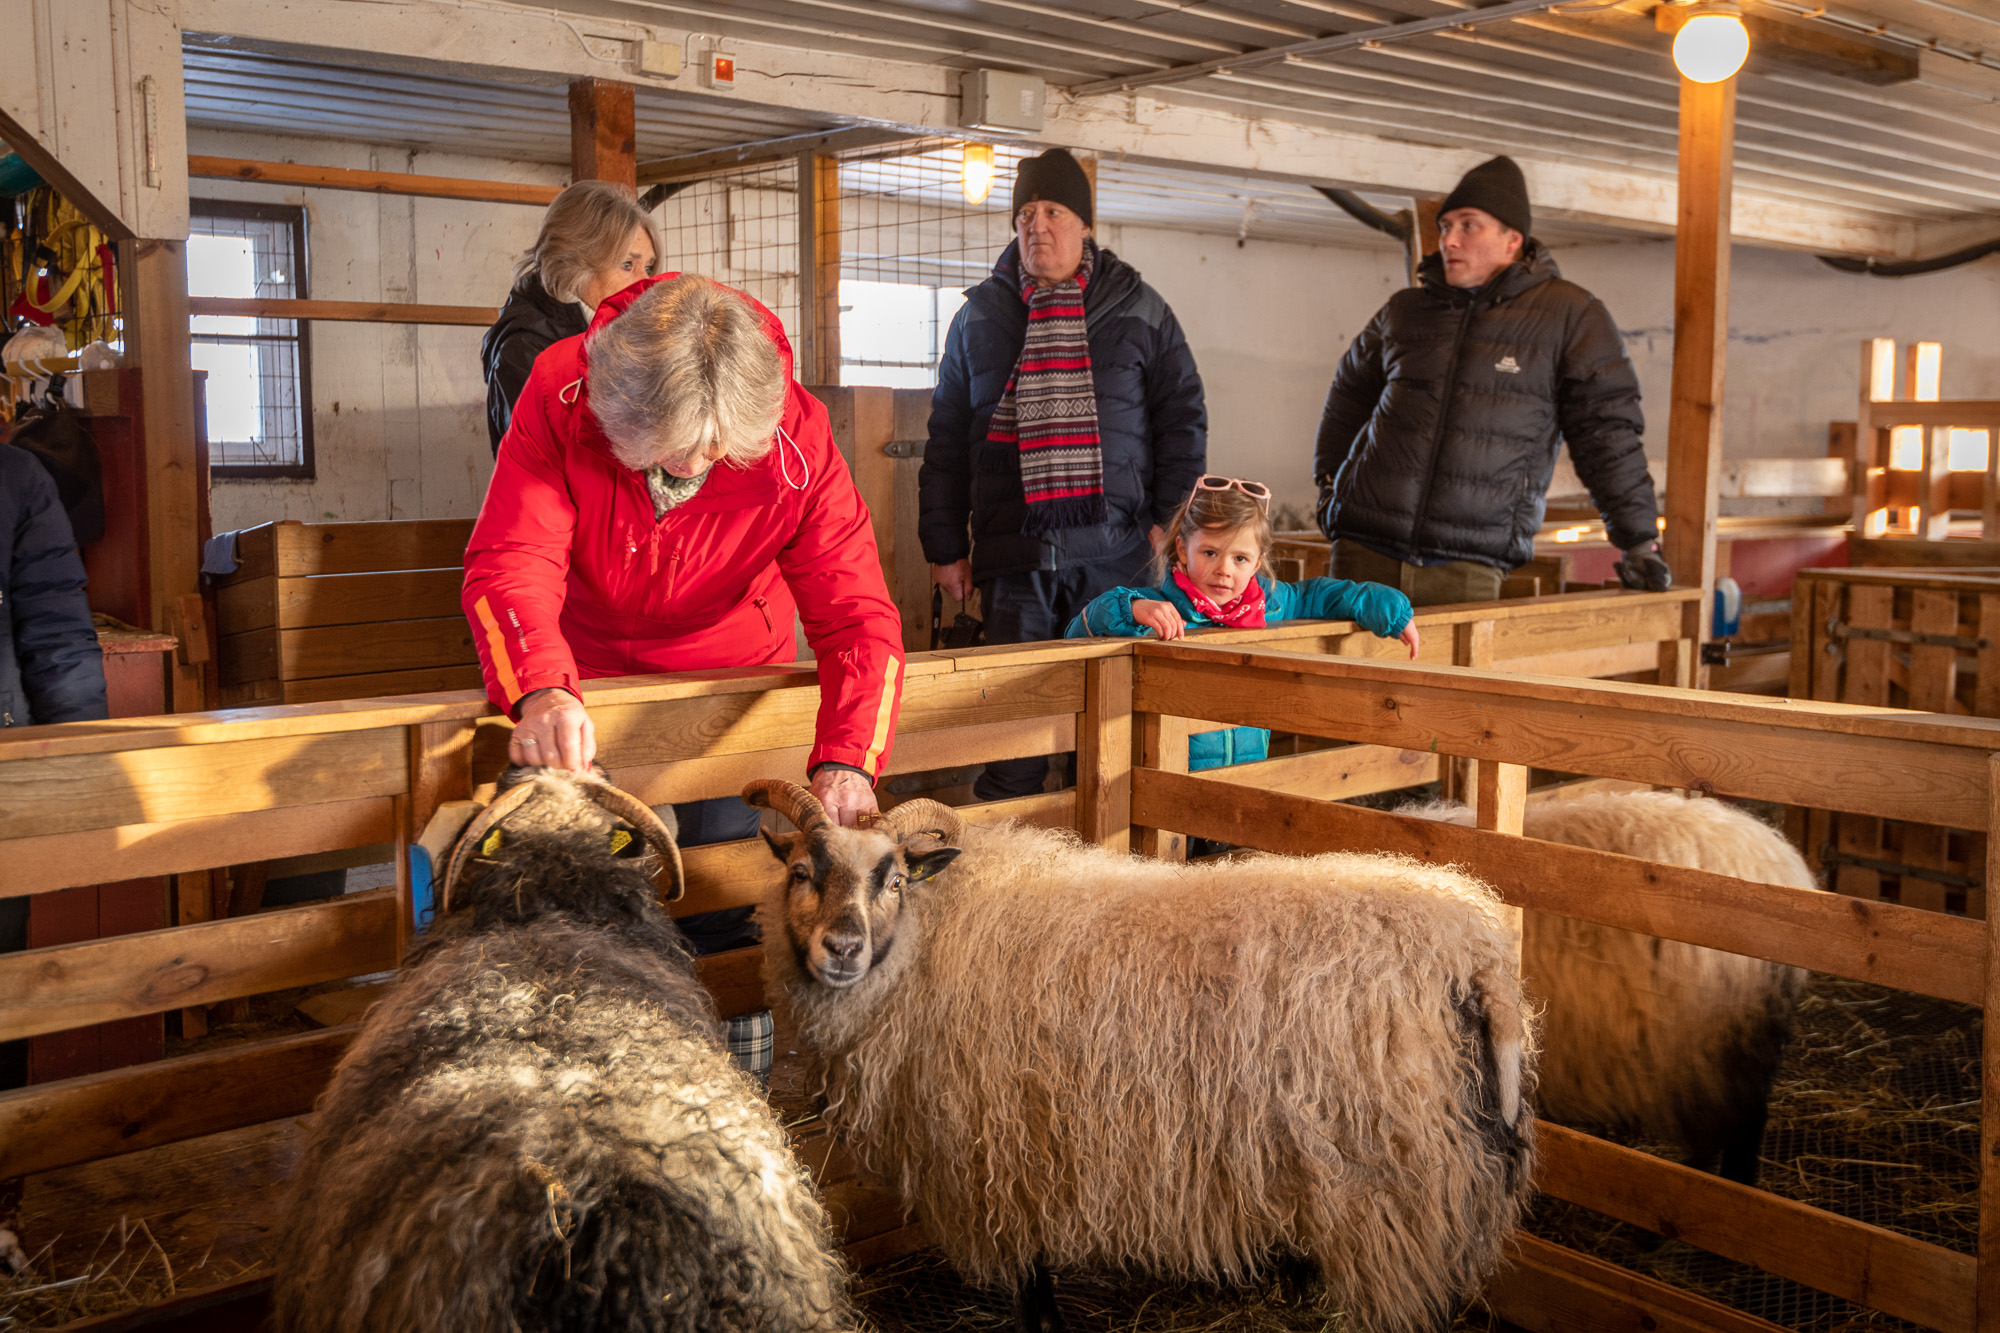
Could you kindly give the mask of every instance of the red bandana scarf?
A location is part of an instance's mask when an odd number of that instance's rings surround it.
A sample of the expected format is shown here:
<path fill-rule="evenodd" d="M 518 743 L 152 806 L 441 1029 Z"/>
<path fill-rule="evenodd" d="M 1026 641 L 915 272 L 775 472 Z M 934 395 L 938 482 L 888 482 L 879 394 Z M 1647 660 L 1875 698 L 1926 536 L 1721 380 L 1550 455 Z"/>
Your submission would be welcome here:
<path fill-rule="evenodd" d="M 1021 294 L 1029 309 L 1022 353 L 989 422 L 988 440 L 1017 446 L 1027 513 L 1023 531 L 1040 536 L 1061 529 L 1102 524 L 1109 518 L 1103 487 L 1103 463 L 1083 301 L 1096 256 L 1096 245 L 1086 240 L 1080 268 L 1072 278 L 1050 287 L 1020 272 Z"/>
<path fill-rule="evenodd" d="M 1195 610 L 1215 624 L 1232 628 L 1265 628 L 1265 594 L 1261 582 L 1253 577 L 1243 591 L 1225 605 L 1218 606 L 1189 579 L 1183 569 L 1177 568 L 1172 572 L 1175 584 L 1189 600 Z"/>

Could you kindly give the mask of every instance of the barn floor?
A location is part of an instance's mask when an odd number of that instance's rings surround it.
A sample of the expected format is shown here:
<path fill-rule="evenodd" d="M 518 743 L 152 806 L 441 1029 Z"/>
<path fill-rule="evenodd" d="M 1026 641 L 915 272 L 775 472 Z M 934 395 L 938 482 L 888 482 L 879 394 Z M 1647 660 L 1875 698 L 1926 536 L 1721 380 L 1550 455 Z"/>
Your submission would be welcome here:
<path fill-rule="evenodd" d="M 1773 1100 L 1762 1184 L 1776 1193 L 1969 1253 L 1976 1247 L 1980 1017 L 1973 1008 L 1817 975 L 1809 987 Z M 0 1333 L 46 1328 L 264 1271 L 271 1228 L 302 1137 L 302 1120 L 287 1120 L 32 1177 L 21 1202 L 21 1241 L 36 1263 L 27 1273 L 0 1281 Z M 1913 1327 L 1565 1204 L 1542 1199 L 1530 1219 L 1529 1231 L 1803 1333 L 1884 1333 Z M 1058 1298 L 1075 1333 L 1129 1333 L 1170 1329 L 1225 1333 L 1278 1333 L 1339 1327 L 1269 1290 L 1242 1292 L 1074 1277 L 1059 1284 Z M 925 1250 L 860 1270 L 856 1302 L 879 1333 L 965 1333 L 1013 1327 L 1005 1298 L 964 1288 L 934 1251 Z M 780 1032 L 771 1098 L 787 1124 L 811 1117 L 804 1062 Z M 260 1037 L 290 1024 L 289 1011 L 258 1004 L 244 1026 Z M 1457 1325 L 1465 1333 L 1505 1333 L 1476 1310 Z"/>

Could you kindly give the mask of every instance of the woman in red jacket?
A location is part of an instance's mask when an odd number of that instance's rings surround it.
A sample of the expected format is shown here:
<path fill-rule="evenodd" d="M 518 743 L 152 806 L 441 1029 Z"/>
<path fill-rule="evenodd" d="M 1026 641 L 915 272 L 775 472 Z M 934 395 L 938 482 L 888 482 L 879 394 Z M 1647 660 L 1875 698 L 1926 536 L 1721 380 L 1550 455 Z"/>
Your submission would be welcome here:
<path fill-rule="evenodd" d="M 824 407 L 792 379 L 790 346 L 775 315 L 740 293 L 695 275 L 665 275 L 636 284 L 603 302 L 586 334 L 557 342 L 539 357 L 515 408 L 466 557 L 463 602 L 478 645 L 489 697 L 517 720 L 509 751 L 512 761 L 580 769 L 595 758 L 594 730 L 577 686 L 590 678 L 792 662 L 795 606 L 816 656 L 822 697 L 807 769 L 813 793 L 842 824 L 877 809 L 872 784 L 889 757 L 903 677 L 900 619 L 884 585 L 869 517 L 833 440 Z"/>

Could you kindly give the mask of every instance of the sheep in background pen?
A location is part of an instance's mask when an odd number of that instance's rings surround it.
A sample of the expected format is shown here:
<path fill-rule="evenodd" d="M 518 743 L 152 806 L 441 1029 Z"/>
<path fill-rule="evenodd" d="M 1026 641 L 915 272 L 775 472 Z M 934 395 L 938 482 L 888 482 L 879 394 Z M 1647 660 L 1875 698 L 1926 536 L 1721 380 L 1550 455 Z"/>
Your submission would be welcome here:
<path fill-rule="evenodd" d="M 1531 910 L 1525 914 L 1522 973 L 1529 994 L 1543 1009 L 1537 1101 L 1550 1120 L 1674 1143 L 1688 1164 L 1745 1184 L 1755 1183 L 1770 1091 L 1806 974 L 1795 967 Z M 1525 811 L 1524 832 L 1530 837 L 1792 888 L 1819 887 L 1802 857 L 1779 832 L 1725 801 L 1635 791 L 1534 802 Z M 1471 825 L 1472 813 L 1460 806 L 1418 806 L 1401 812 Z"/>
<path fill-rule="evenodd" d="M 766 992 L 822 1060 L 830 1118 L 866 1172 L 898 1188 L 962 1275 L 981 1285 L 1014 1287 L 1023 1328 L 1058 1328 L 1048 1269 L 1089 1267 L 1241 1283 L 1269 1264 L 1311 1266 L 1356 1333 L 1442 1328 L 1493 1267 L 1518 1217 L 1531 1163 L 1530 1054 L 1510 932 L 1490 890 L 1456 871 L 1380 856 L 1262 857 L 1203 868 L 1139 859 L 1080 844 L 1073 835 L 1023 827 L 968 828 L 936 801 L 904 802 L 867 830 L 838 828 L 804 788 L 766 781 L 746 788 L 745 799 L 788 815 L 801 832 L 765 837 L 784 868 L 766 902 Z"/>
<path fill-rule="evenodd" d="M 642 803 L 600 780 L 543 769 L 509 769 L 498 796 L 461 836 L 442 884 L 439 916 L 388 998 L 374 1007 L 316 1107 L 276 1261 L 278 1327 L 296 1333 L 426 1330 L 829 1330 L 850 1327 L 842 1267 L 829 1246 L 825 1218 L 773 1115 L 721 1047 L 719 1025 L 680 934 L 659 903 L 647 845 L 667 864 L 674 897 L 682 876 L 673 833 Z"/>

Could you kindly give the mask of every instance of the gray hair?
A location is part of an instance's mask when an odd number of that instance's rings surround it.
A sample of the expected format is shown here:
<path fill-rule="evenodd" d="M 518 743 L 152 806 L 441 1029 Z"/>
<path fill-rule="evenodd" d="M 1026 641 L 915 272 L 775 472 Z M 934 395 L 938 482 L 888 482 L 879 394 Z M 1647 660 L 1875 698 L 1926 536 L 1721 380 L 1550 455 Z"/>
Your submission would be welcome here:
<path fill-rule="evenodd" d="M 762 457 L 773 443 L 788 387 L 781 358 L 757 311 L 744 296 L 699 275 L 686 274 L 650 287 L 624 312 L 604 326 L 587 346 L 591 406 L 620 463 L 637 470 L 720 445 L 723 460 L 740 468 Z"/>
<path fill-rule="evenodd" d="M 593 276 L 617 266 L 626 256 L 633 229 L 643 229 L 653 243 L 656 265 L 664 254 L 660 237 L 651 217 L 623 188 L 606 181 L 577 181 L 563 190 L 546 210 L 534 245 L 515 266 L 515 281 L 537 270 L 544 289 L 560 301 L 580 301 Z"/>

